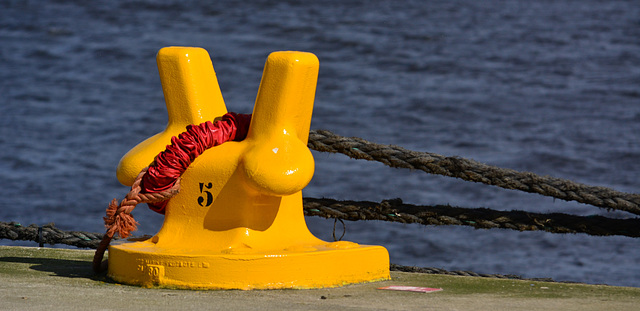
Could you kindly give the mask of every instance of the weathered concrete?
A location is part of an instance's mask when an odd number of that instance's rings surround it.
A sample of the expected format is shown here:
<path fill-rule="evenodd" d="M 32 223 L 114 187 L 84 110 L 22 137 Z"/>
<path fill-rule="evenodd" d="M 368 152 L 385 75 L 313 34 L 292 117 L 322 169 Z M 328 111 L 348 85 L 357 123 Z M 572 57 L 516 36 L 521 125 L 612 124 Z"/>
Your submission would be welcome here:
<path fill-rule="evenodd" d="M 101 276 L 94 276 L 91 270 L 92 251 L 0 246 L 0 310 L 120 310 L 125 309 L 148 310 L 379 310 L 593 310 L 636 310 L 640 304 L 640 288 L 636 288 L 494 279 L 392 272 L 392 280 L 383 282 L 353 285 L 340 288 L 305 290 L 211 291 L 195 291 L 164 289 L 151 289 L 115 284 Z M 441 292 L 421 293 L 380 290 L 376 288 L 391 285 L 403 285 L 444 288 Z"/>

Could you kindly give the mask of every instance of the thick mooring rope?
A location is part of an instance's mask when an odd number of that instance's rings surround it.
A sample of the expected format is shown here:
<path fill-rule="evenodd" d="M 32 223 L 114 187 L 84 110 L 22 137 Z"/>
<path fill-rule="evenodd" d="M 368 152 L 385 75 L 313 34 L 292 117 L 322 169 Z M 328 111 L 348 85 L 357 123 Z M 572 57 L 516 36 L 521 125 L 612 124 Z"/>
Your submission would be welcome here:
<path fill-rule="evenodd" d="M 61 244 L 73 246 L 81 248 L 97 248 L 103 236 L 103 233 L 97 233 L 74 231 L 64 231 L 57 228 L 53 224 L 49 224 L 42 226 L 38 226 L 34 224 L 26 226 L 16 222 L 0 222 L 0 239 L 8 239 L 16 241 L 35 241 L 43 247 L 45 243 L 50 245 Z"/>
<path fill-rule="evenodd" d="M 441 205 L 429 206 L 421 206 L 405 204 L 399 199 L 385 200 L 380 203 L 364 201 L 341 201 L 329 199 L 304 198 L 304 215 L 355 221 L 360 220 L 379 220 L 403 223 L 418 223 L 424 225 L 450 225 L 469 226 L 479 229 L 488 229 L 499 228 L 523 231 L 544 231 L 554 233 L 584 233 L 596 236 L 604 236 L 617 235 L 633 237 L 640 237 L 640 218 L 626 219 L 613 219 L 601 216 L 578 216 L 559 213 L 544 214 L 519 211 L 500 211 L 483 208 L 464 208 Z"/>
<path fill-rule="evenodd" d="M 432 153 L 411 151 L 397 146 L 373 143 L 360 138 L 347 138 L 325 130 L 311 130 L 308 145 L 313 150 L 324 152 L 341 153 L 355 159 L 362 159 L 381 162 L 389 166 L 399 168 L 419 169 L 429 173 L 459 178 L 467 181 L 478 182 L 508 189 L 512 189 L 549 196 L 568 201 L 575 201 L 603 208 L 624 211 L 640 215 L 640 195 L 620 192 L 615 190 L 603 187 L 590 186 L 563 179 L 546 176 L 540 176 L 533 173 L 495 167 L 472 160 L 456 157 L 448 157 Z"/>
<path fill-rule="evenodd" d="M 607 236 L 616 235 L 632 237 L 640 237 L 640 218 L 628 219 L 613 219 L 601 216 L 577 216 L 558 213 L 544 214 L 516 211 L 499 211 L 483 208 L 464 208 L 440 205 L 432 206 L 420 206 L 405 204 L 399 199 L 385 200 L 379 203 L 364 201 L 341 201 L 330 199 L 307 198 L 303 198 L 304 204 L 303 208 L 305 216 L 316 216 L 326 218 L 354 221 L 361 220 L 378 220 L 403 223 L 415 223 L 425 225 L 448 225 L 469 226 L 479 229 L 491 229 L 498 228 L 522 231 L 544 231 L 554 233 L 583 233 L 595 236 Z M 64 244 L 84 248 L 98 249 L 103 235 L 99 233 L 72 231 L 65 231 L 55 228 L 53 224 L 41 226 L 34 225 L 24 226 L 14 222 L 0 222 L 0 239 L 32 241 L 49 244 Z"/>

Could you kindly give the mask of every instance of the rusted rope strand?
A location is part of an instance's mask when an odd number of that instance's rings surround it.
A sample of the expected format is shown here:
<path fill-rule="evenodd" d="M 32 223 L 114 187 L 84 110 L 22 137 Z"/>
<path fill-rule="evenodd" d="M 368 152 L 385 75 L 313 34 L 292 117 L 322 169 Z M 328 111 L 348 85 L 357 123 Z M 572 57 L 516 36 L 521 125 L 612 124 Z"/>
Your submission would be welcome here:
<path fill-rule="evenodd" d="M 180 184 L 180 178 L 178 178 L 173 186 L 169 189 L 165 191 L 154 193 L 141 193 L 141 188 L 140 184 L 149 167 L 146 167 L 139 173 L 131 187 L 130 191 L 120 203 L 115 199 L 110 203 L 106 211 L 107 217 L 104 217 L 105 225 L 107 230 L 97 248 L 93 261 L 93 269 L 96 273 L 100 273 L 106 269 L 106 262 L 102 261 L 104 254 L 110 242 L 116 234 L 122 238 L 127 238 L 131 232 L 136 230 L 138 224 L 131 214 L 137 204 L 146 203 L 154 203 L 167 200 L 174 196 L 179 192 Z"/>
<path fill-rule="evenodd" d="M 311 130 L 308 145 L 313 150 L 324 152 L 341 153 L 353 158 L 381 162 L 391 167 L 417 169 L 430 173 L 459 178 L 468 181 L 479 182 L 508 189 L 512 189 L 549 196 L 568 201 L 575 201 L 603 208 L 619 210 L 640 215 L 640 195 L 620 192 L 604 187 L 590 186 L 563 179 L 546 176 L 540 176 L 533 173 L 495 167 L 471 160 L 457 157 L 448 157 L 432 153 L 412 151 L 396 146 L 373 143 L 360 138 L 347 138 L 325 130 Z"/>
<path fill-rule="evenodd" d="M 584 233 L 596 236 L 604 236 L 617 235 L 633 237 L 640 237 L 640 218 L 626 219 L 613 219 L 601 216 L 578 216 L 559 213 L 543 214 L 520 211 L 499 211 L 483 208 L 463 208 L 439 205 L 433 206 L 420 206 L 405 204 L 400 199 L 386 200 L 379 203 L 364 201 L 341 201 L 329 199 L 304 198 L 304 215 L 347 220 L 379 220 L 406 223 L 417 223 L 425 225 L 452 225 L 471 226 L 478 229 L 502 228 L 523 231 L 544 231 L 554 233 Z"/>

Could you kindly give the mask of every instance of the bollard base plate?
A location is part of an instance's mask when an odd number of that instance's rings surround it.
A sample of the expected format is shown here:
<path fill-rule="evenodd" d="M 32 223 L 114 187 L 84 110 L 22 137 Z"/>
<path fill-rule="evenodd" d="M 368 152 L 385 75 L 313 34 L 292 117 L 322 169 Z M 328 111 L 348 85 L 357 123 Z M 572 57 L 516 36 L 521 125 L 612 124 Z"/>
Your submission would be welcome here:
<path fill-rule="evenodd" d="M 344 241 L 314 245 L 301 245 L 278 251 L 254 251 L 250 249 L 230 249 L 219 252 L 194 251 L 175 249 L 162 249 L 150 241 L 111 245 L 109 252 L 109 269 L 108 276 L 117 282 L 148 287 L 165 287 L 189 289 L 238 289 L 242 290 L 263 289 L 282 289 L 286 288 L 301 289 L 335 287 L 350 284 L 385 280 L 389 279 L 389 256 L 387 250 L 381 246 L 359 245 L 355 243 Z"/>

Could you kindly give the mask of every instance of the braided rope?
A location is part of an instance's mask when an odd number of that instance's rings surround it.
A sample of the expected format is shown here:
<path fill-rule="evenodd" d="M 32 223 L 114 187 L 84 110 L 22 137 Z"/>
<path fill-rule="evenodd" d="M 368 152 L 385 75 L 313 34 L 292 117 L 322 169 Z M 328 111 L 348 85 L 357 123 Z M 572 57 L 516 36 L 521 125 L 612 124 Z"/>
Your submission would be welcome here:
<path fill-rule="evenodd" d="M 96 233 L 76 231 L 64 231 L 57 228 L 52 224 L 48 224 L 40 227 L 34 224 L 27 226 L 23 226 L 19 223 L 13 222 L 0 222 L 0 238 L 5 238 L 16 241 L 16 240 L 33 241 L 43 244 L 47 243 L 51 245 L 58 244 L 62 244 L 69 245 L 81 248 L 97 248 L 100 241 L 103 235 L 102 233 Z"/>
<path fill-rule="evenodd" d="M 583 233 L 595 236 L 609 236 L 616 235 L 632 237 L 640 237 L 640 218 L 624 219 L 613 219 L 601 216 L 577 216 L 558 213 L 544 214 L 519 211 L 499 211 L 483 208 L 464 208 L 440 205 L 430 206 L 421 206 L 405 204 L 399 199 L 385 200 L 380 203 L 364 201 L 341 201 L 330 199 L 304 198 L 304 215 L 353 221 L 362 220 L 378 220 L 403 223 L 416 223 L 424 225 L 452 225 L 469 226 L 479 229 L 489 229 L 498 228 L 522 231 L 544 231 L 552 233 Z M 40 227 L 32 225 L 26 227 L 14 222 L 8 223 L 0 222 L 0 239 L 23 240 L 37 241 L 41 243 L 73 245 L 77 247 L 98 248 L 99 242 L 105 235 L 96 233 L 73 231 L 63 231 L 56 228 L 51 224 Z M 39 227 L 43 233 L 43 238 L 39 239 L 38 231 Z"/>
<path fill-rule="evenodd" d="M 138 175 L 133 183 L 129 192 L 119 204 L 116 199 L 112 200 L 107 208 L 106 213 L 107 217 L 104 217 L 105 226 L 107 230 L 97 248 L 93 260 L 93 270 L 98 274 L 106 269 L 106 261 L 103 262 L 104 253 L 108 247 L 111 241 L 116 234 L 122 238 L 127 238 L 131 232 L 136 230 L 138 223 L 131 214 L 137 204 L 146 203 L 154 203 L 167 200 L 179 193 L 180 179 L 178 177 L 172 187 L 167 190 L 155 193 L 141 193 L 142 189 L 140 185 L 144 176 L 148 170 L 146 166 Z"/>
<path fill-rule="evenodd" d="M 640 195 L 620 192 L 604 187 L 590 186 L 563 179 L 546 176 L 540 176 L 530 172 L 520 172 L 515 170 L 496 167 L 471 160 L 457 157 L 448 157 L 432 153 L 412 151 L 396 146 L 373 143 L 360 138 L 347 138 L 325 130 L 311 130 L 308 145 L 313 150 L 324 152 L 341 153 L 355 159 L 362 159 L 381 162 L 391 167 L 417 169 L 430 173 L 459 178 L 468 181 L 479 182 L 508 189 L 512 189 L 549 196 L 568 201 L 575 201 L 596 206 L 602 208 L 620 210 L 635 214 L 640 215 Z"/>
<path fill-rule="evenodd" d="M 532 213 L 520 211 L 499 211 L 483 208 L 464 208 L 440 205 L 430 206 L 421 206 L 405 204 L 399 199 L 385 200 L 379 203 L 364 201 L 341 201 L 323 198 L 303 198 L 304 204 L 303 208 L 305 216 L 312 216 L 353 221 L 364 220 L 378 220 L 403 223 L 415 223 L 425 225 L 450 225 L 469 226 L 479 229 L 491 229 L 498 228 L 522 231 L 544 231 L 552 233 L 583 233 L 595 236 L 609 236 L 616 235 L 632 237 L 640 237 L 640 218 L 624 219 L 613 219 L 601 216 L 577 216 L 558 213 L 546 214 Z M 0 239 L 36 241 L 41 243 L 70 245 L 78 247 L 95 249 L 99 247 L 100 241 L 104 238 L 104 234 L 75 231 L 65 231 L 55 228 L 52 223 L 41 227 L 36 225 L 24 226 L 14 222 L 0 222 Z M 42 230 L 42 239 L 39 238 L 38 229 Z"/>
<path fill-rule="evenodd" d="M 380 203 L 364 201 L 342 201 L 327 199 L 304 198 L 304 212 L 306 216 L 315 216 L 353 221 L 362 220 L 379 220 L 403 223 L 416 223 L 424 225 L 452 225 L 469 226 L 479 229 L 488 229 L 499 228 L 523 231 L 544 231 L 554 233 L 584 233 L 596 236 L 603 236 L 618 235 L 632 237 L 640 237 L 640 218 L 624 219 L 613 219 L 601 216 L 578 216 L 559 213 L 544 214 L 519 211 L 499 211 L 483 208 L 464 208 L 441 205 L 429 206 L 421 206 L 405 204 L 399 199 L 385 200 Z"/>

